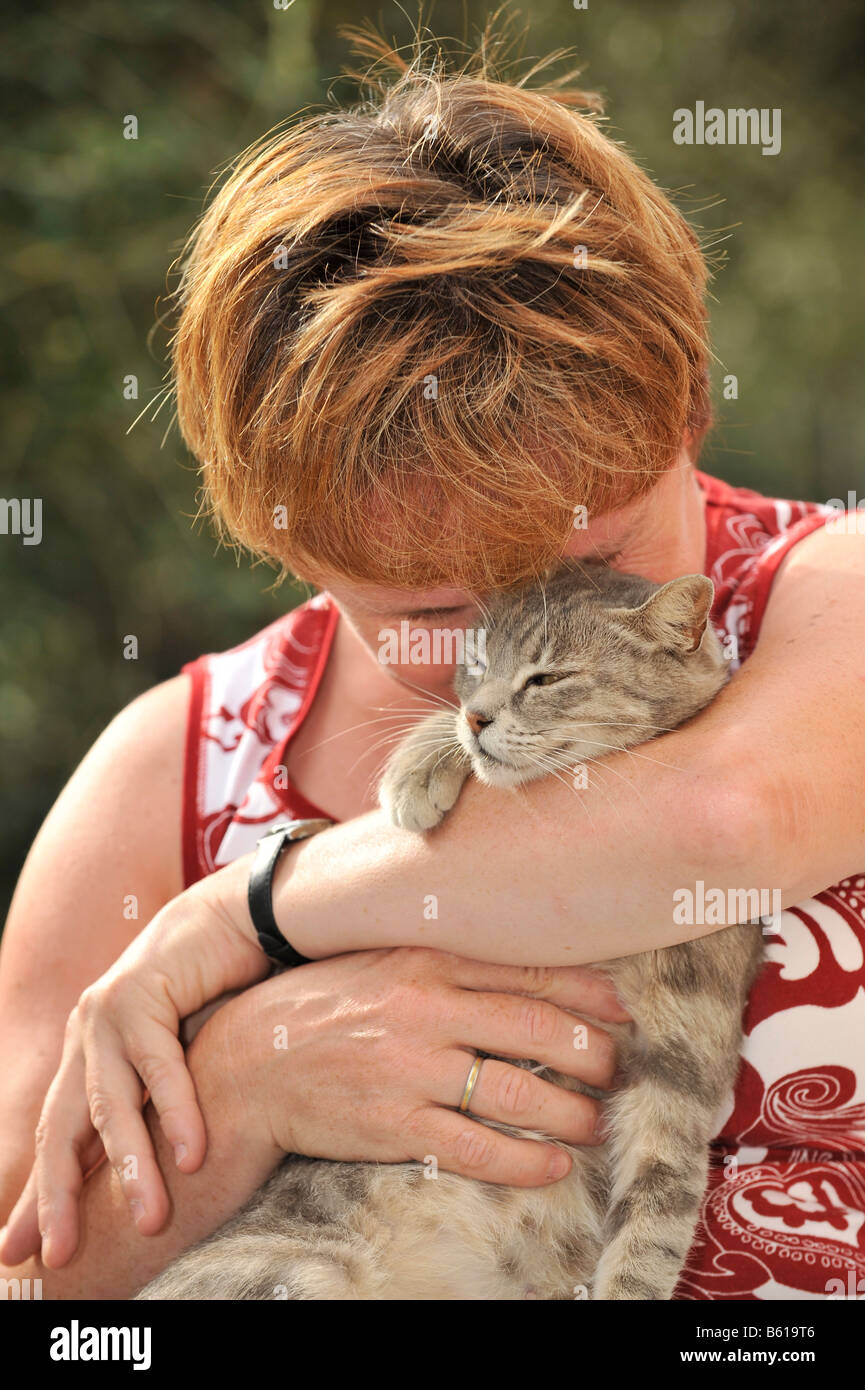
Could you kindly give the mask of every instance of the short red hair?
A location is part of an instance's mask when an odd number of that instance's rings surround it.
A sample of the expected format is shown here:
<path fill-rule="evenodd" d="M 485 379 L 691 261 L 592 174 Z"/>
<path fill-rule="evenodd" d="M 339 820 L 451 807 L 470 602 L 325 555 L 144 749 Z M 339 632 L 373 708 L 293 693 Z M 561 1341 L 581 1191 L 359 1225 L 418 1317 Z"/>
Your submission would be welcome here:
<path fill-rule="evenodd" d="M 578 503 L 594 516 L 643 494 L 676 457 L 686 429 L 701 435 L 709 421 L 705 261 L 695 234 L 666 196 L 601 128 L 596 97 L 498 80 L 482 56 L 454 73 L 430 64 L 420 44 L 409 63 L 382 48 L 378 56 L 393 69 L 364 104 L 291 124 L 241 156 L 192 235 L 178 293 L 180 313 L 172 348 L 178 415 L 184 437 L 201 464 L 206 504 L 234 540 L 302 575 L 325 568 L 359 579 L 415 589 L 444 584 L 480 591 L 528 578 L 561 553 Z"/>

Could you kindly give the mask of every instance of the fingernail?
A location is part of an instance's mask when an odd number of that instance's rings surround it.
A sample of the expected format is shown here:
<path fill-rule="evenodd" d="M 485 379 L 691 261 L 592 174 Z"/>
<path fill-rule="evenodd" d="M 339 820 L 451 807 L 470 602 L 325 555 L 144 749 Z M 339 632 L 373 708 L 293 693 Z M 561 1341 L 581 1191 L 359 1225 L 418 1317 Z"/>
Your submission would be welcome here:
<path fill-rule="evenodd" d="M 179 1143 L 174 1146 L 175 1161 L 177 1166 L 179 1166 L 185 1157 L 188 1151 L 187 1147 L 184 1143 Z"/>
<path fill-rule="evenodd" d="M 144 1207 L 142 1201 L 138 1199 L 132 1199 L 129 1204 L 130 1212 L 136 1226 L 144 1214 Z"/>
<path fill-rule="evenodd" d="M 605 983 L 612 995 L 618 1007 L 625 1015 L 630 1020 L 632 1016 L 627 1006 L 621 998 L 619 993 L 615 986 L 613 978 L 609 973 L 603 972 L 602 977 Z"/>
<path fill-rule="evenodd" d="M 563 1150 L 556 1150 L 550 1159 L 548 1166 L 547 1173 L 548 1180 L 553 1181 L 560 1179 L 570 1170 L 571 1164 L 569 1157 Z"/>
<path fill-rule="evenodd" d="M 609 1126 L 607 1118 L 602 1110 L 599 1114 L 594 1127 L 594 1134 L 599 1140 L 604 1141 L 609 1137 Z"/>

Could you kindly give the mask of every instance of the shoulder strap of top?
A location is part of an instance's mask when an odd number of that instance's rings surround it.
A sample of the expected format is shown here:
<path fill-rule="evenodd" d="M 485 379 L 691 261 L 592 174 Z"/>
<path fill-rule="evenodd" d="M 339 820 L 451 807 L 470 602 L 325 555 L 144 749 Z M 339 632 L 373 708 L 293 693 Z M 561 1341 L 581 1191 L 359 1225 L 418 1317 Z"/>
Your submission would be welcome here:
<path fill-rule="evenodd" d="M 319 595 L 228 652 L 205 655 L 183 667 L 192 684 L 187 726 L 183 802 L 183 860 L 186 886 L 250 849 L 274 817 L 288 810 L 293 816 L 322 814 L 297 797 L 277 773 L 281 752 L 306 715 L 320 683 L 338 619 L 337 607 L 325 595 Z"/>
<path fill-rule="evenodd" d="M 764 497 L 749 489 L 736 487 L 698 471 L 697 480 L 706 497 L 707 544 L 704 571 L 712 580 L 716 590 L 712 618 L 722 633 L 731 639 L 731 664 L 734 669 L 754 650 L 777 569 L 791 549 L 834 515 L 833 509 L 823 504 Z"/>

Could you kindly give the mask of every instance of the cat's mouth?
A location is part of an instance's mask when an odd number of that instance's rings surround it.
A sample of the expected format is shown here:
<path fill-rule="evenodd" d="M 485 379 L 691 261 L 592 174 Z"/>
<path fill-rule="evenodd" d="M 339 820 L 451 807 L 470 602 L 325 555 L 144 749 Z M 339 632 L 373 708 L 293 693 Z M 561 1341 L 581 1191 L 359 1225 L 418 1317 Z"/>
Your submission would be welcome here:
<path fill-rule="evenodd" d="M 489 753 L 476 739 L 470 754 L 477 779 L 488 785 L 502 787 L 508 787 L 518 785 L 527 780 L 533 775 L 532 769 L 528 764 L 524 765 L 506 760 L 500 756 Z"/>
<path fill-rule="evenodd" d="M 473 750 L 473 756 L 480 759 L 486 765 L 506 767 L 513 766 L 500 757 L 489 752 L 477 741 Z"/>
<path fill-rule="evenodd" d="M 475 776 L 487 785 L 505 787 L 518 785 L 538 774 L 530 758 L 521 758 L 519 750 L 507 747 L 505 751 L 492 752 L 481 742 L 485 729 L 476 734 L 467 727 L 460 731 L 459 740 L 471 759 Z M 496 742 L 507 742 L 498 736 Z"/>

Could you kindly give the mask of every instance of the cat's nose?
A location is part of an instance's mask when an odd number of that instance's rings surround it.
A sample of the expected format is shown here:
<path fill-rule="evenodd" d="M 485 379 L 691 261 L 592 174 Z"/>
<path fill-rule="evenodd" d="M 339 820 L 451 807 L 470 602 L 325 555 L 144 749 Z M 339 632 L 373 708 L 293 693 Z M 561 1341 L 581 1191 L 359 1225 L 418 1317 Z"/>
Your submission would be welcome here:
<path fill-rule="evenodd" d="M 485 716 L 475 711 L 466 711 L 466 720 L 471 730 L 476 736 L 479 735 L 482 729 L 493 722 L 493 719 Z"/>

